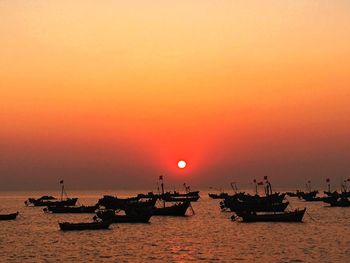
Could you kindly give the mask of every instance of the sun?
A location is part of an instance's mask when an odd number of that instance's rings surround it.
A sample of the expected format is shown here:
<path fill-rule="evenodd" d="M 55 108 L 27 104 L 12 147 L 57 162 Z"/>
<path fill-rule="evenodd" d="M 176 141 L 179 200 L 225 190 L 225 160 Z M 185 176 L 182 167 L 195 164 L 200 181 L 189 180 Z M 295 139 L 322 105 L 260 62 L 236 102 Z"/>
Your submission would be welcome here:
<path fill-rule="evenodd" d="M 178 163 L 178 167 L 181 169 L 185 168 L 187 164 L 186 163 L 184 160 L 180 160 Z"/>

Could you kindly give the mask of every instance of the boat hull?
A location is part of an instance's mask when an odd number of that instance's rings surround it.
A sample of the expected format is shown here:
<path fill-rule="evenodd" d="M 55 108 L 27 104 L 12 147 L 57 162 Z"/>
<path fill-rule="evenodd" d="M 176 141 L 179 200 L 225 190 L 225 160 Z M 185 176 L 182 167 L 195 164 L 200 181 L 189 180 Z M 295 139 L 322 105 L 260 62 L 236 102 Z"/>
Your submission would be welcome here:
<path fill-rule="evenodd" d="M 142 209 L 153 208 L 157 200 L 157 198 L 155 197 L 150 199 L 146 201 L 140 201 L 140 198 L 136 197 L 132 198 L 122 199 L 110 196 L 105 196 L 99 200 L 98 203 L 99 206 L 103 206 L 107 209 L 119 210 L 118 209 L 124 210 L 129 209 Z"/>
<path fill-rule="evenodd" d="M 172 206 L 166 207 L 155 208 L 153 212 L 154 215 L 157 216 L 185 216 L 187 210 L 190 205 L 190 202 L 182 202 L 184 203 L 179 203 Z"/>
<path fill-rule="evenodd" d="M 327 200 L 329 201 L 325 201 L 323 202 L 329 203 L 331 207 L 350 207 L 350 200 L 347 198 L 346 198 L 342 197 L 344 198 L 338 198 L 340 199 L 336 198 Z"/>
<path fill-rule="evenodd" d="M 111 223 L 109 222 L 100 222 L 82 223 L 71 223 L 65 222 L 63 223 L 59 223 L 59 226 L 62 231 L 74 231 L 91 230 L 95 230 L 108 229 Z"/>
<path fill-rule="evenodd" d="M 229 207 L 228 208 L 233 212 L 247 211 L 264 212 L 281 212 L 285 211 L 285 210 L 289 204 L 289 202 L 279 203 L 266 203 L 258 204 L 260 203 L 253 204 L 255 203 L 239 202 L 234 202 L 236 203 L 231 203 Z"/>
<path fill-rule="evenodd" d="M 305 213 L 306 209 L 302 209 L 304 210 L 297 210 L 293 212 L 278 213 L 272 214 L 266 214 L 246 213 L 241 213 L 237 215 L 242 218 L 243 222 L 301 222 Z"/>
<path fill-rule="evenodd" d="M 0 221 L 11 220 L 15 220 L 17 217 L 19 213 L 20 212 L 15 212 L 17 213 L 5 214 L 0 214 Z"/>
<path fill-rule="evenodd" d="M 76 202 L 77 202 L 78 198 L 69 198 L 65 200 L 43 200 L 30 198 L 27 202 L 29 203 L 27 204 L 31 204 L 34 206 L 75 206 Z"/>

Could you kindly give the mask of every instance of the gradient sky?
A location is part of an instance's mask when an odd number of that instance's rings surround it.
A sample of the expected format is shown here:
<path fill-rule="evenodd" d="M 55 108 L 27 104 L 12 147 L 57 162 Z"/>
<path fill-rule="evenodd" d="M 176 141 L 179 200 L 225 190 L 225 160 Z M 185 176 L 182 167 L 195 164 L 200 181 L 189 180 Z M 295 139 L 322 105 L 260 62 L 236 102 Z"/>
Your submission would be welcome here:
<path fill-rule="evenodd" d="M 196 187 L 215 186 L 227 186 L 231 180 L 244 185 L 267 174 L 275 186 L 303 186 L 308 179 L 322 186 L 328 176 L 335 183 L 350 175 L 350 1 L 279 0 L 271 1 L 194 0 L 172 1 L 29 1 L 1 0 L 0 5 L 0 189 L 43 189 L 56 187 L 59 179 L 64 178 L 70 188 L 94 189 L 119 188 L 152 188 L 160 174 L 164 174 L 170 186 L 179 186 L 185 181 Z M 182 171 L 176 167 L 178 159 L 185 159 L 189 166 Z"/>

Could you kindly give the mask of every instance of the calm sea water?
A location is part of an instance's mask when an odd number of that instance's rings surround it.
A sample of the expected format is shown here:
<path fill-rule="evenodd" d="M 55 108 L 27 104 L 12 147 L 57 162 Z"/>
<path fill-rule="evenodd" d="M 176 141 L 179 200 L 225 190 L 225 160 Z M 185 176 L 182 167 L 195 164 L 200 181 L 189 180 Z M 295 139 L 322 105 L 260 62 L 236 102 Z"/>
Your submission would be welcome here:
<path fill-rule="evenodd" d="M 293 198 L 289 198 L 293 207 L 306 207 L 309 214 L 304 217 L 304 223 L 242 223 L 230 221 L 230 213 L 221 212 L 218 205 L 219 200 L 208 199 L 206 192 L 202 192 L 200 201 L 193 204 L 195 215 L 181 218 L 167 217 L 152 217 L 149 224 L 126 224 L 112 225 L 110 230 L 71 232 L 63 232 L 59 230 L 58 221 L 71 221 L 75 222 L 90 221 L 93 215 L 75 214 L 57 215 L 45 214 L 41 208 L 25 207 L 23 201 L 29 197 L 40 196 L 48 192 L 2 192 L 0 196 L 0 213 L 17 211 L 21 213 L 16 221 L 0 221 L 0 262 L 185 262 L 342 262 L 350 262 L 350 208 L 328 208 L 322 202 L 306 203 Z M 118 191 L 106 192 L 80 192 L 71 192 L 69 196 L 77 196 L 84 205 L 93 204 L 104 194 L 111 194 L 121 196 L 131 196 L 137 192 L 122 192 Z"/>

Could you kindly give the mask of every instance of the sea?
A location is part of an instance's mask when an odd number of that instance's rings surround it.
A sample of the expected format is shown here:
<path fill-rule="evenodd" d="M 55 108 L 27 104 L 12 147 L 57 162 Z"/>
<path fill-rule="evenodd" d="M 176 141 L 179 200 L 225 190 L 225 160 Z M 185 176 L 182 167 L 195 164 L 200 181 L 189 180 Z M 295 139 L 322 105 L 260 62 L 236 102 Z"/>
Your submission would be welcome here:
<path fill-rule="evenodd" d="M 307 212 L 302 223 L 244 223 L 230 220 L 232 213 L 228 212 L 222 212 L 219 207 L 220 200 L 209 199 L 207 191 L 201 191 L 199 201 L 192 204 L 194 215 L 189 209 L 186 217 L 152 217 L 149 224 L 112 224 L 109 230 L 66 232 L 60 231 L 58 222 L 91 222 L 93 214 L 52 214 L 44 213 L 41 207 L 26 207 L 23 202 L 29 197 L 38 197 L 49 194 L 53 196 L 54 192 L 42 192 L 0 192 L 0 213 L 21 212 L 16 221 L 0 221 L 0 262 L 270 262 L 350 262 L 350 208 L 331 208 L 321 202 L 307 202 L 301 201 L 296 198 L 288 198 L 291 209 L 307 207 Z M 148 191 L 73 191 L 68 194 L 72 197 L 79 197 L 80 204 L 89 205 L 95 204 L 103 195 L 116 195 L 120 197 L 133 196 L 141 192 L 145 193 Z"/>

